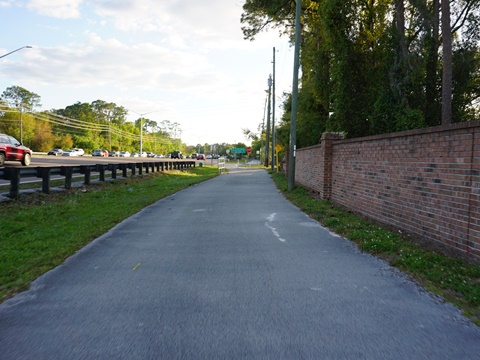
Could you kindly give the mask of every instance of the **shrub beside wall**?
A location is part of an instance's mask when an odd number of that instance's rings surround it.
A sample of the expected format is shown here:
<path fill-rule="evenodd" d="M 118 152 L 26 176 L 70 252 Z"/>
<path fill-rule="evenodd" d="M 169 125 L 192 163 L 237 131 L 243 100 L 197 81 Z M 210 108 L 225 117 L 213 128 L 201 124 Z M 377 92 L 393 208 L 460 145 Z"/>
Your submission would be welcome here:
<path fill-rule="evenodd" d="M 349 140 L 339 140 L 339 134 L 324 134 L 320 145 L 303 149 L 297 150 L 295 181 L 318 192 L 323 198 L 379 221 L 396 227 L 429 240 L 442 243 L 474 257 L 480 258 L 480 121 Z"/>

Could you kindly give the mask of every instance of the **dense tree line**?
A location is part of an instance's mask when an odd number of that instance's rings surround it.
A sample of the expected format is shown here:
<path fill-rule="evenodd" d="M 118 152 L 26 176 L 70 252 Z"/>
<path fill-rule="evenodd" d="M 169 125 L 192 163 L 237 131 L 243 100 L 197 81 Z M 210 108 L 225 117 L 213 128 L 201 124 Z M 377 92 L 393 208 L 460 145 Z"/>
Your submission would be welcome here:
<path fill-rule="evenodd" d="M 480 54 L 478 45 L 480 36 L 480 0 L 303 0 L 301 22 L 301 77 L 297 121 L 297 146 L 302 147 L 317 144 L 323 131 L 343 131 L 349 138 L 479 119 L 480 95 Z M 276 29 L 294 41 L 295 0 L 246 0 L 241 20 L 245 39 L 254 40 L 257 33 L 270 29 Z M 284 113 L 278 133 L 279 141 L 287 145 L 290 123 L 291 94 L 284 94 Z"/>
<path fill-rule="evenodd" d="M 0 97 L 0 132 L 14 136 L 36 151 L 44 152 L 56 147 L 67 149 L 74 147 L 82 148 L 87 152 L 91 152 L 95 149 L 105 149 L 111 151 L 123 151 L 138 152 L 140 144 L 140 123 L 143 123 L 142 150 L 165 154 L 177 149 L 186 149 L 180 138 L 181 133 L 180 124 L 166 120 L 159 123 L 147 118 L 140 118 L 133 122 L 127 121 L 128 112 L 124 107 L 101 100 L 97 100 L 90 103 L 77 102 L 62 109 L 53 109 L 49 111 L 35 111 L 42 105 L 40 96 L 19 86 L 13 86 L 6 89 Z"/>

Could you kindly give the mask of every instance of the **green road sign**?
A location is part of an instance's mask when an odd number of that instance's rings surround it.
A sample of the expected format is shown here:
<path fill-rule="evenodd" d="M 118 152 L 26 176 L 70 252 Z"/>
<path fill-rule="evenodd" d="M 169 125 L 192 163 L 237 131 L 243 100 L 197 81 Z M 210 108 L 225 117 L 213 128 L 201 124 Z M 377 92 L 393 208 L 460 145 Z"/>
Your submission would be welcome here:
<path fill-rule="evenodd" d="M 232 153 L 236 153 L 245 154 L 246 152 L 246 148 L 232 148 Z"/>

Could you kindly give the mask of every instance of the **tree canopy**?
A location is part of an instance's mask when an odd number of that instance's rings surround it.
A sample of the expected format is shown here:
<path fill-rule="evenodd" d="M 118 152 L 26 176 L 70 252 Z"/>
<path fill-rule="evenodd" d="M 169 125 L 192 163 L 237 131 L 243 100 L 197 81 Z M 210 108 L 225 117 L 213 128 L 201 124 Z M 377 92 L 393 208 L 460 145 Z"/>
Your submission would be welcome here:
<path fill-rule="evenodd" d="M 302 147 L 317 144 L 323 131 L 342 131 L 349 137 L 356 137 L 438 125 L 442 123 L 469 121 L 479 118 L 480 80 L 480 55 L 478 46 L 480 37 L 480 0 L 410 0 L 302 0 L 300 59 L 301 75 L 297 120 L 297 146 Z M 253 41 L 259 32 L 275 30 L 294 40 L 295 0 L 246 0 L 241 19 L 244 38 Z M 291 105 L 291 94 L 285 94 L 283 104 L 284 112 L 278 133 L 279 141 L 287 145 Z"/>

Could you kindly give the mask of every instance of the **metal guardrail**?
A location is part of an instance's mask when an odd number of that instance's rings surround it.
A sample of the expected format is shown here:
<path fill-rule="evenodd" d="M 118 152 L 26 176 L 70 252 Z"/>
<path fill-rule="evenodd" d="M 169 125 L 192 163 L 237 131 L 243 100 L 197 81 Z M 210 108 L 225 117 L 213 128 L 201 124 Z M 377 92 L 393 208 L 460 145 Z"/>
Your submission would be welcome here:
<path fill-rule="evenodd" d="M 117 172 L 121 172 L 123 178 L 138 175 L 171 170 L 182 170 L 187 168 L 196 167 L 195 161 L 151 161 L 150 162 L 118 163 L 69 166 L 43 167 L 9 167 L 0 169 L 0 178 L 6 180 L 10 180 L 10 188 L 9 197 L 14 198 L 18 198 L 20 193 L 20 182 L 22 178 L 28 178 L 33 177 L 40 178 L 42 182 L 42 193 L 50 193 L 51 176 L 63 176 L 65 179 L 65 188 L 69 190 L 72 186 L 72 179 L 74 175 L 79 174 L 83 175 L 85 185 L 91 184 L 91 177 L 92 173 L 98 173 L 99 177 L 99 181 L 105 181 L 105 174 L 107 171 L 111 172 L 111 179 L 117 179 Z"/>

